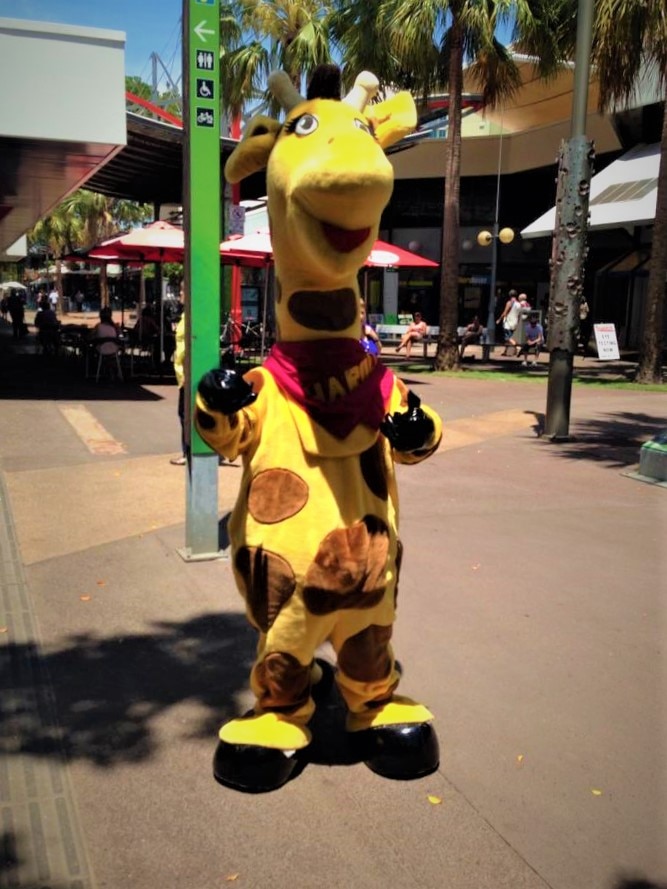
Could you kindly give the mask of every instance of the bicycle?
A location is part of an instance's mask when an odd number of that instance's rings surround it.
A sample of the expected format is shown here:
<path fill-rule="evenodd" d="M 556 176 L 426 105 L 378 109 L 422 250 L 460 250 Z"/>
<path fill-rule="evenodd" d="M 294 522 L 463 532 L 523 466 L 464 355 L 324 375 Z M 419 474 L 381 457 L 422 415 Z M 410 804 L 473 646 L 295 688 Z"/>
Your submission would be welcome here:
<path fill-rule="evenodd" d="M 262 323 L 249 320 L 239 321 L 227 314 L 220 335 L 221 356 L 223 365 L 233 367 L 237 361 L 249 360 L 252 356 L 256 358 L 261 356 L 263 339 L 262 332 Z"/>

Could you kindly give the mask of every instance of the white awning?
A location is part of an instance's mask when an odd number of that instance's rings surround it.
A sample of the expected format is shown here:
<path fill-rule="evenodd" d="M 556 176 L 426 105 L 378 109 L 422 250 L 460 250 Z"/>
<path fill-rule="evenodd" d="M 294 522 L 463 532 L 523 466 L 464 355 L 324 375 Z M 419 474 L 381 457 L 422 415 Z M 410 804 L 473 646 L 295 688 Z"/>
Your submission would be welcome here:
<path fill-rule="evenodd" d="M 651 225 L 655 219 L 657 192 L 657 183 L 660 164 L 660 143 L 637 146 L 613 162 L 598 174 L 592 177 L 589 207 L 589 230 Z M 523 238 L 552 236 L 555 224 L 555 207 L 553 207 L 520 232 Z"/>

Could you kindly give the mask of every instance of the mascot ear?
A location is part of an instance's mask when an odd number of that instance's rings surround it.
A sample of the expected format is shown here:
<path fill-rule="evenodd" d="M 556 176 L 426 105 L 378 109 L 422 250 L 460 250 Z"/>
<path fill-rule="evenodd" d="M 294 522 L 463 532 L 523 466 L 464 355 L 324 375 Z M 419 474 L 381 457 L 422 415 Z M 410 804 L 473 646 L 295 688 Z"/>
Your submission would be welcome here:
<path fill-rule="evenodd" d="M 417 125 L 417 113 L 415 103 L 410 93 L 404 91 L 396 94 L 388 99 L 377 104 L 366 106 L 365 114 L 373 123 L 376 137 L 380 145 L 384 149 L 394 144 L 407 135 L 414 131 Z"/>
<path fill-rule="evenodd" d="M 277 121 L 262 115 L 258 115 L 249 122 L 242 139 L 230 155 L 225 165 L 224 174 L 227 181 L 231 184 L 235 184 L 250 175 L 266 167 L 269 157 L 281 128 L 281 124 Z"/>

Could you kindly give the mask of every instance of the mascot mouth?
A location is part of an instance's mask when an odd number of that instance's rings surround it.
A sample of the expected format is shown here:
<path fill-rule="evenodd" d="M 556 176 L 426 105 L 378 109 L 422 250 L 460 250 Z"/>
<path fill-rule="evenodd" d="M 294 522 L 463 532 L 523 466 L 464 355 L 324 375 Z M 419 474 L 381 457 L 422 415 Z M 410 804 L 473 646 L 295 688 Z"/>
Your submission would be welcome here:
<path fill-rule="evenodd" d="M 337 251 L 341 253 L 348 253 L 354 250 L 362 244 L 369 236 L 371 231 L 370 227 L 357 230 L 348 230 L 328 223 L 322 222 L 321 224 L 323 233 L 329 244 Z"/>

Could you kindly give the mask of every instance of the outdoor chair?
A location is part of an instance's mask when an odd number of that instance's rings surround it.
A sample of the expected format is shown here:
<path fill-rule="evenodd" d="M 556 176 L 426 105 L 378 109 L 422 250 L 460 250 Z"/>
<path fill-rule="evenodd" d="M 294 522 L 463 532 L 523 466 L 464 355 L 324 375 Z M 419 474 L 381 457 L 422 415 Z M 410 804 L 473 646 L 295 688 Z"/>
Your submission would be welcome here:
<path fill-rule="evenodd" d="M 118 379 L 122 382 L 123 378 L 122 370 L 120 360 L 121 347 L 117 339 L 113 337 L 108 337 L 95 340 L 95 346 L 98 357 L 96 375 L 96 382 L 99 382 L 103 367 L 107 365 L 111 374 L 116 373 Z"/>

